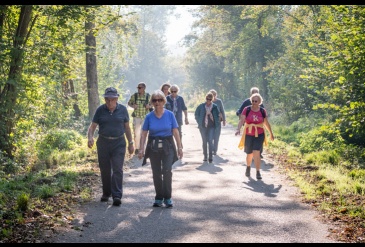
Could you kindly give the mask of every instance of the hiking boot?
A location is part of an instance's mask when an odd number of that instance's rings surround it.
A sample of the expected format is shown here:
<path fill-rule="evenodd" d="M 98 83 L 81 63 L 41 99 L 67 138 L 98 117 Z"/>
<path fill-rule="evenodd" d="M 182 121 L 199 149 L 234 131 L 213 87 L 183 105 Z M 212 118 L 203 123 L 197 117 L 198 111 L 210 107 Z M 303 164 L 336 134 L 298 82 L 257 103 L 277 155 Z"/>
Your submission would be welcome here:
<path fill-rule="evenodd" d="M 100 200 L 102 202 L 107 202 L 108 201 L 110 196 L 109 196 L 103 194 Z"/>
<path fill-rule="evenodd" d="M 121 199 L 117 197 L 113 198 L 113 204 L 114 206 L 118 206 L 121 205 Z"/>
<path fill-rule="evenodd" d="M 258 179 L 262 179 L 260 172 L 261 171 L 257 171 L 256 174 L 256 178 Z"/>
<path fill-rule="evenodd" d="M 246 168 L 245 176 L 250 177 L 250 172 L 251 168 L 252 167 L 248 166 Z"/>
<path fill-rule="evenodd" d="M 162 207 L 163 205 L 163 200 L 155 200 L 154 205 L 153 203 L 153 207 Z"/>
<path fill-rule="evenodd" d="M 172 208 L 173 207 L 173 203 L 171 198 L 169 199 L 164 199 L 164 203 L 166 208 Z"/>

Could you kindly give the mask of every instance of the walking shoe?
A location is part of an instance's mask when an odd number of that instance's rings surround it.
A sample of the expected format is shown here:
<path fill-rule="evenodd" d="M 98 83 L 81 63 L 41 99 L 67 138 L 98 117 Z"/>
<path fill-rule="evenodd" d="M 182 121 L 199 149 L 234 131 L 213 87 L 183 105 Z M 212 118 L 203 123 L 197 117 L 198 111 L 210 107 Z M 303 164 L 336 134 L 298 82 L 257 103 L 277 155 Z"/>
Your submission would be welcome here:
<path fill-rule="evenodd" d="M 154 205 L 153 203 L 153 207 L 162 207 L 163 205 L 163 200 L 155 200 Z"/>
<path fill-rule="evenodd" d="M 135 155 L 138 155 L 139 151 L 139 149 L 135 149 Z"/>
<path fill-rule="evenodd" d="M 166 208 L 172 208 L 173 206 L 173 204 L 172 199 L 164 199 L 164 203 Z"/>
<path fill-rule="evenodd" d="M 114 198 L 113 199 L 113 205 L 115 206 L 119 206 L 121 203 L 121 199 L 116 197 Z"/>
<path fill-rule="evenodd" d="M 260 172 L 261 171 L 257 171 L 256 174 L 256 178 L 258 179 L 262 179 Z"/>
<path fill-rule="evenodd" d="M 108 201 L 110 196 L 109 196 L 103 194 L 100 200 L 102 202 L 107 202 Z"/>
<path fill-rule="evenodd" d="M 264 155 L 260 154 L 260 158 L 263 158 L 263 156 Z"/>
<path fill-rule="evenodd" d="M 214 161 L 211 159 L 209 159 L 209 163 L 212 163 Z"/>
<path fill-rule="evenodd" d="M 203 161 L 207 161 L 207 159 L 208 158 L 204 157 Z"/>
<path fill-rule="evenodd" d="M 250 171 L 251 167 L 249 166 L 247 166 L 246 169 L 245 175 L 248 177 L 250 177 Z"/>

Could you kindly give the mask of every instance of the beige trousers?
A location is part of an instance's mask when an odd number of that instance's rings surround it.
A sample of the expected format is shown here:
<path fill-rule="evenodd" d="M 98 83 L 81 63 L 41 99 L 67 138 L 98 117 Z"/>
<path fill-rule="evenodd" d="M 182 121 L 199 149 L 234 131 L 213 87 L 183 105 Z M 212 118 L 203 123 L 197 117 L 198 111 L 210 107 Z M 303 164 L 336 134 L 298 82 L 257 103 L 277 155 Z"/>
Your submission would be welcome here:
<path fill-rule="evenodd" d="M 134 116 L 133 121 L 134 139 L 135 149 L 139 149 L 140 147 L 140 143 L 142 128 L 144 121 L 144 119 L 136 117 L 135 118 Z"/>

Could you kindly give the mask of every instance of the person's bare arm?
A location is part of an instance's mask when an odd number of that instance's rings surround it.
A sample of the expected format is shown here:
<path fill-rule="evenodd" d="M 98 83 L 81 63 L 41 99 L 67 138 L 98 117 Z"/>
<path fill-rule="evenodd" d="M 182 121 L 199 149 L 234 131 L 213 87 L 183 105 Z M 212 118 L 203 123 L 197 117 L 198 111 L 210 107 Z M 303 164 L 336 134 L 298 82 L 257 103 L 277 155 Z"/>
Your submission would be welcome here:
<path fill-rule="evenodd" d="M 142 130 L 140 142 L 140 145 L 138 155 L 139 160 L 140 158 L 141 160 L 144 155 L 145 151 L 145 145 L 146 139 L 148 132 L 149 131 L 143 130 Z"/>
<path fill-rule="evenodd" d="M 95 132 L 97 125 L 98 127 L 98 124 L 94 122 L 92 122 L 89 127 L 88 130 L 88 135 L 87 133 L 88 139 L 88 147 L 91 148 L 93 147 L 94 143 L 94 137 L 93 139 L 94 133 Z"/>
<path fill-rule="evenodd" d="M 177 147 L 177 151 L 179 159 L 182 159 L 183 155 L 183 150 L 180 138 L 179 132 L 177 128 L 174 128 L 173 131 L 173 136 L 174 136 Z"/>
<path fill-rule="evenodd" d="M 274 136 L 271 129 L 271 126 L 268 120 L 267 121 L 267 117 L 265 117 L 264 120 L 264 124 L 265 128 L 269 131 L 270 135 L 270 139 L 273 141 L 274 140 Z"/>
<path fill-rule="evenodd" d="M 240 131 L 245 122 L 246 115 L 245 117 L 245 115 L 241 115 L 240 119 L 238 123 L 237 129 L 235 135 L 239 135 L 240 133 Z"/>
<path fill-rule="evenodd" d="M 128 143 L 128 148 L 129 154 L 133 154 L 134 152 L 134 144 L 129 144 L 133 141 L 130 127 L 129 122 L 125 122 L 124 124 L 125 132 Z"/>
<path fill-rule="evenodd" d="M 188 125 L 189 123 L 188 118 L 188 114 L 187 110 L 182 111 L 184 112 L 185 118 L 185 124 Z"/>

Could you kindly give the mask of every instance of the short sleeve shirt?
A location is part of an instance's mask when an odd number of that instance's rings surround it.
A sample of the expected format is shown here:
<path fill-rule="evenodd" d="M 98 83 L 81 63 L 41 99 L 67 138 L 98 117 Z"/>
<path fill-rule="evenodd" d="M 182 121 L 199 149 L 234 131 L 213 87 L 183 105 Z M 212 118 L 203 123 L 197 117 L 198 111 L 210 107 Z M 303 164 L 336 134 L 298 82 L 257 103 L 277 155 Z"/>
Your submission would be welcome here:
<path fill-rule="evenodd" d="M 264 119 L 262 115 L 260 110 L 256 112 L 251 109 L 245 121 L 248 124 L 259 124 L 264 122 Z M 252 127 L 252 133 L 250 133 L 248 127 L 246 130 L 246 135 L 254 136 L 255 134 L 255 129 L 256 128 Z M 257 126 L 258 134 L 260 134 L 264 133 L 264 129 Z M 247 107 L 246 106 L 242 112 L 242 115 L 246 116 Z M 263 108 L 265 112 L 265 113 L 267 117 L 267 114 L 266 109 Z"/>
<path fill-rule="evenodd" d="M 92 122 L 99 124 L 99 129 L 98 133 L 104 136 L 113 137 L 117 137 L 122 136 L 125 132 L 124 123 L 129 122 L 129 115 L 127 109 L 124 105 L 117 103 L 116 109 L 111 113 L 105 104 L 99 106 L 96 111 L 94 116 Z"/>
<path fill-rule="evenodd" d="M 172 112 L 168 110 L 164 110 L 164 112 L 161 118 L 156 117 L 156 116 L 153 111 L 146 115 L 143 126 L 142 125 L 142 130 L 147 131 L 149 131 L 149 136 L 154 137 L 163 137 L 172 136 L 173 134 L 172 132 L 174 128 L 178 128 L 178 124 L 174 115 L 173 112 Z"/>

